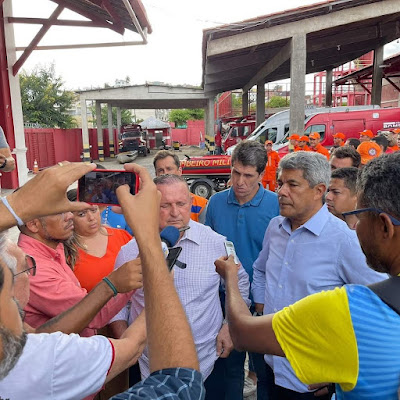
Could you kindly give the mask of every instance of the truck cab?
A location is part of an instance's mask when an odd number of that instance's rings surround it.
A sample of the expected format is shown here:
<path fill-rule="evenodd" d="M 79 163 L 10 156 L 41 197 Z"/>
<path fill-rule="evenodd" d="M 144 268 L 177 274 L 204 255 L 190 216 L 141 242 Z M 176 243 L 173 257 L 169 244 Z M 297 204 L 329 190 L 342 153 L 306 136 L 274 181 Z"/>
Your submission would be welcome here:
<path fill-rule="evenodd" d="M 146 136 L 146 133 L 142 129 L 140 125 L 136 124 L 129 124 L 121 127 L 121 133 L 119 145 L 119 152 L 130 152 L 137 151 L 141 155 L 146 156 L 149 152 L 149 148 Z"/>

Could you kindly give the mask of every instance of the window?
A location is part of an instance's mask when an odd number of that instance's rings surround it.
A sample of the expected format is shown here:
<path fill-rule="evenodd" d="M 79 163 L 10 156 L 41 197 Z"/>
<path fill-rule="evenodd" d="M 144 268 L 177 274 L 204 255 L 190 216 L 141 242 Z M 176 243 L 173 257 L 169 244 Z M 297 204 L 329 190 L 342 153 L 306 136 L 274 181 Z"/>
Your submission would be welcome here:
<path fill-rule="evenodd" d="M 326 129 L 325 125 L 310 125 L 305 131 L 305 135 L 309 136 L 312 132 L 317 132 L 320 134 L 321 140 L 324 138 Z"/>

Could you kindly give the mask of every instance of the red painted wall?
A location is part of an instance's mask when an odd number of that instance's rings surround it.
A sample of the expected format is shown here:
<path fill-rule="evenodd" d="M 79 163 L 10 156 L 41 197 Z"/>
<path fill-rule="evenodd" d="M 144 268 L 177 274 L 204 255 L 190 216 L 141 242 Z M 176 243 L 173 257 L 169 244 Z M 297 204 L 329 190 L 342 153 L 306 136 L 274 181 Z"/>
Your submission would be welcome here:
<path fill-rule="evenodd" d="M 205 133 L 205 127 L 204 120 L 196 120 L 192 121 L 187 121 L 187 129 L 181 129 L 171 128 L 171 133 L 172 141 L 177 141 L 184 145 L 194 145 L 199 146 L 200 141 L 204 142 L 205 138 L 204 139 Z"/>

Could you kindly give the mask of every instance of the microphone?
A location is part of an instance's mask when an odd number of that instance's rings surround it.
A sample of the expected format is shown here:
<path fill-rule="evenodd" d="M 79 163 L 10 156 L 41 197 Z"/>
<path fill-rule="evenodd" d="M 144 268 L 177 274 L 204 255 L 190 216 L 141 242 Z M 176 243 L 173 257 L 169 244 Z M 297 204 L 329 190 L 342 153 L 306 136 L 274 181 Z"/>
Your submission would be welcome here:
<path fill-rule="evenodd" d="M 168 256 L 169 252 L 169 248 L 175 246 L 179 239 L 180 234 L 179 229 L 174 226 L 167 226 L 160 232 L 160 236 L 162 244 L 162 249 L 165 256 L 166 257 Z"/>

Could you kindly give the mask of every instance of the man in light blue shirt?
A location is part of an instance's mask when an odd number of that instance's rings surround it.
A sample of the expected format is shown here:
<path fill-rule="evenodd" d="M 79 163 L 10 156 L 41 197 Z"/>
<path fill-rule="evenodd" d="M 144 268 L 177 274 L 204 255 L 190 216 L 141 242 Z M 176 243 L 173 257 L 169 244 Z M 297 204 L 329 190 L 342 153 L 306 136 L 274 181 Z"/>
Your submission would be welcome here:
<path fill-rule="evenodd" d="M 332 215 L 324 204 L 324 196 L 329 183 L 331 171 L 326 158 L 320 154 L 302 151 L 287 155 L 281 161 L 278 172 L 278 194 L 281 216 L 274 218 L 267 229 L 263 242 L 263 248 L 253 266 L 254 272 L 253 277 L 252 292 L 257 311 L 263 310 L 264 314 L 273 313 L 313 293 L 331 289 L 348 283 L 361 284 L 370 284 L 388 277 L 369 269 L 355 233 L 348 228 L 345 222 Z M 271 399 L 314 399 L 314 393 L 307 394 L 309 388 L 297 379 L 289 363 L 285 358 L 273 356 L 265 356 L 266 363 L 273 369 L 275 384 L 271 389 Z M 327 395 L 318 399 L 328 399 Z M 269 373 L 272 371 L 266 367 Z"/>

